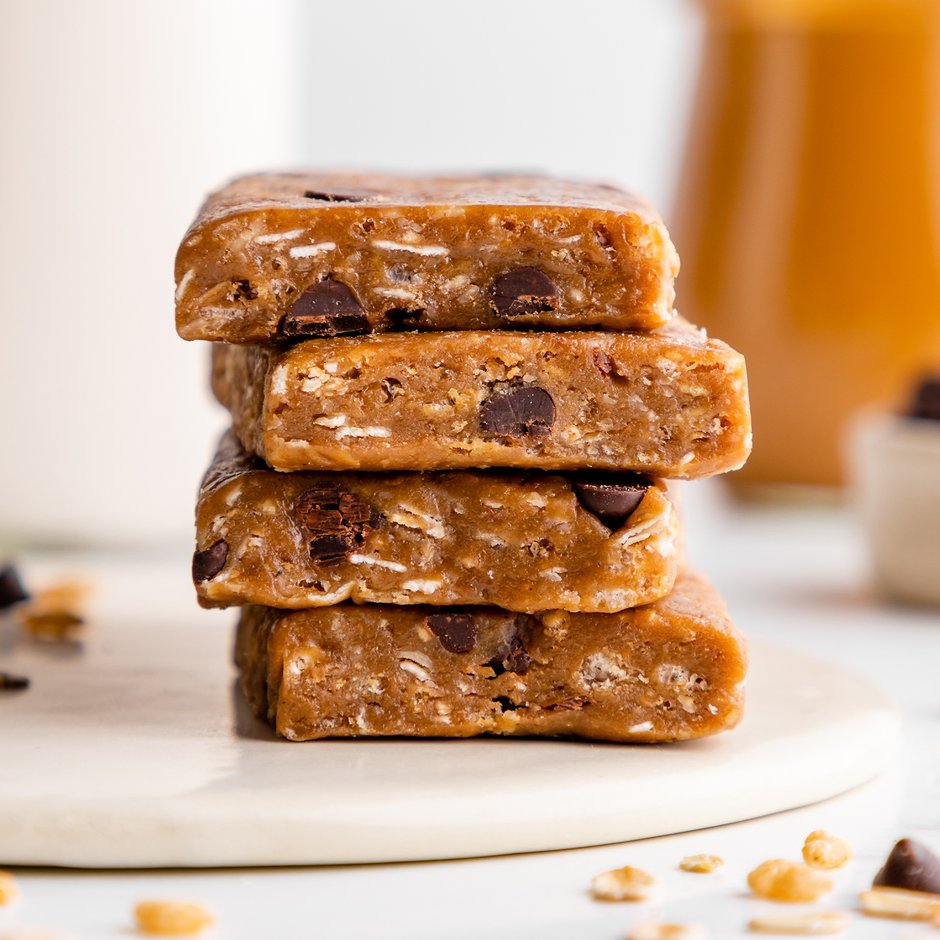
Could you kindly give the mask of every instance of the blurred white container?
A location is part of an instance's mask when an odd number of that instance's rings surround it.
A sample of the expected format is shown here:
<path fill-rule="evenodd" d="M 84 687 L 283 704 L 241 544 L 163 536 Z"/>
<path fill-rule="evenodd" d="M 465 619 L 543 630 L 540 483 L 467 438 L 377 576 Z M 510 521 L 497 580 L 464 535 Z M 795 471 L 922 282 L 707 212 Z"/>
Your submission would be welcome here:
<path fill-rule="evenodd" d="M 258 167 L 298 163 L 296 127 L 301 104 L 298 2 L 235 0 L 165 0 L 154 4 L 109 0 L 3 2 L 0 42 L 0 205 L 0 255 L 4 277 L 0 319 L 0 537 L 59 542 L 139 542 L 190 536 L 195 490 L 224 419 L 207 394 L 207 347 L 177 340 L 173 326 L 173 261 L 175 248 L 206 191 L 231 175 Z"/>
<path fill-rule="evenodd" d="M 867 536 L 877 586 L 889 598 L 910 603 L 940 606 L 940 422 L 883 414 L 863 416 L 853 427 L 850 455 L 860 509 Z"/>

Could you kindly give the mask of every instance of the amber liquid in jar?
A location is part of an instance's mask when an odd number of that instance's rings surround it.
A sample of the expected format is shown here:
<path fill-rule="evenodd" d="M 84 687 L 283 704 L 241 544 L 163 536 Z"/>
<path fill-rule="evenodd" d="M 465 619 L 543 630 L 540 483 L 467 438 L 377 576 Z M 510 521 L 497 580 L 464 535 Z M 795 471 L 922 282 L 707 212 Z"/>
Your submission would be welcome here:
<path fill-rule="evenodd" d="M 746 354 L 755 431 L 753 455 L 745 469 L 733 477 L 735 483 L 796 483 L 830 485 L 842 483 L 842 436 L 847 419 L 864 404 L 900 402 L 917 373 L 940 364 L 940 6 L 937 0 L 705 0 L 706 32 L 701 71 L 672 231 L 683 263 L 677 291 L 679 311 Z"/>

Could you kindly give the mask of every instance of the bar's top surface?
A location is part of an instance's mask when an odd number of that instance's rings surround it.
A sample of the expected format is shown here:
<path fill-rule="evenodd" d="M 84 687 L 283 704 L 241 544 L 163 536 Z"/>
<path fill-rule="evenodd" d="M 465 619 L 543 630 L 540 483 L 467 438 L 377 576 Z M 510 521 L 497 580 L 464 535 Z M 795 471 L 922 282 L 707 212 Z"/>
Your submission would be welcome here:
<path fill-rule="evenodd" d="M 618 213 L 630 213 L 654 223 L 661 223 L 661 217 L 642 196 L 610 184 L 569 181 L 543 175 L 504 174 L 420 176 L 362 171 L 297 171 L 253 174 L 237 178 L 209 196 L 201 210 L 195 224 L 254 209 L 281 207 L 317 212 L 345 210 L 358 206 L 368 207 L 489 205 L 494 206 L 551 206 L 595 209 Z"/>

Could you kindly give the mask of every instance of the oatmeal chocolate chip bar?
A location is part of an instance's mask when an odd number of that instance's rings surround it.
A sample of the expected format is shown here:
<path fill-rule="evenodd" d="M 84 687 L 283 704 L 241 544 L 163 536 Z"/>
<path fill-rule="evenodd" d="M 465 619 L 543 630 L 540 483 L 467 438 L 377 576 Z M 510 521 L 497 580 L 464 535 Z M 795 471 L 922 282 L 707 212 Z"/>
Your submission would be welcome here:
<path fill-rule="evenodd" d="M 426 470 L 497 466 L 560 470 L 592 469 L 629 470 L 674 479 L 702 477 L 738 468 L 748 456 L 751 438 L 744 357 L 682 321 L 648 334 L 582 332 L 548 333 L 445 332 L 311 340 L 283 350 L 256 346 L 215 345 L 213 359 L 213 387 L 217 398 L 231 410 L 235 431 L 247 448 L 278 470 Z"/>
<path fill-rule="evenodd" d="M 658 742 L 702 737 L 734 727 L 741 715 L 746 658 L 743 639 L 732 625 L 715 590 L 697 576 L 686 575 L 668 597 L 647 606 L 611 614 L 567 613 L 515 614 L 493 608 L 448 608 L 348 604 L 290 612 L 261 607 L 243 609 L 235 649 L 244 688 L 256 714 L 270 719 L 283 737 L 299 740 L 337 736 L 413 735 L 466 737 L 483 733 L 526 735 L 572 735 L 600 740 Z"/>
<path fill-rule="evenodd" d="M 274 472 L 245 454 L 233 435 L 225 435 L 202 487 L 197 508 L 197 547 L 193 564 L 194 583 L 202 606 L 255 603 L 282 608 L 318 607 L 343 601 L 440 605 L 487 604 L 525 613 L 554 608 L 577 611 L 616 611 L 656 600 L 671 591 L 678 571 L 678 520 L 664 485 L 637 474 L 580 474 L 568 477 L 540 472 L 480 471 L 393 474 Z"/>
<path fill-rule="evenodd" d="M 425 178 L 358 173 L 285 173 L 241 177 L 210 197 L 178 248 L 175 271 L 177 330 L 183 338 L 255 344 L 286 337 L 315 337 L 407 330 L 515 329 L 649 329 L 671 320 L 678 258 L 662 220 L 644 200 L 614 187 L 527 176 Z"/>

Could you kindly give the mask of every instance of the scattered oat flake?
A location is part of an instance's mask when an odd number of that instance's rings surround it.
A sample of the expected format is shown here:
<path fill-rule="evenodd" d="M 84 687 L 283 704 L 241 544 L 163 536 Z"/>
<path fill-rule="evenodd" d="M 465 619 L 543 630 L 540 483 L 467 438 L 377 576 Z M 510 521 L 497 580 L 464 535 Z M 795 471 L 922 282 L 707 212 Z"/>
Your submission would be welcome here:
<path fill-rule="evenodd" d="M 871 916 L 924 921 L 940 921 L 940 895 L 894 888 L 873 888 L 859 894 L 862 912 Z"/>
<path fill-rule="evenodd" d="M 748 925 L 749 932 L 777 935 L 830 935 L 840 933 L 847 928 L 849 921 L 848 915 L 844 912 L 827 911 L 759 917 L 751 920 Z"/>
<path fill-rule="evenodd" d="M 6 871 L 0 871 L 0 908 L 12 902 L 18 893 L 15 881 L 12 875 Z"/>
<path fill-rule="evenodd" d="M 715 871 L 724 865 L 723 859 L 717 855 L 705 854 L 697 854 L 683 857 L 679 864 L 679 868 L 685 872 L 698 873 L 710 873 Z"/>
<path fill-rule="evenodd" d="M 656 882 L 652 875 L 640 869 L 629 866 L 624 867 L 604 872 L 595 876 L 591 883 L 591 893 L 595 899 L 607 901 L 640 901 L 648 899 L 654 894 Z"/>
<path fill-rule="evenodd" d="M 167 900 L 149 900 L 138 903 L 134 910 L 137 929 L 144 934 L 160 936 L 194 936 L 213 923 L 213 919 L 205 909 L 198 903 Z"/>
<path fill-rule="evenodd" d="M 626 940 L 707 940 L 708 932 L 702 925 L 693 924 L 644 922 L 634 925 L 627 935 Z"/>
<path fill-rule="evenodd" d="M 828 870 L 836 869 L 844 867 L 852 857 L 852 852 L 847 842 L 823 830 L 816 830 L 807 836 L 802 849 L 803 858 L 806 864 L 814 868 Z"/>
<path fill-rule="evenodd" d="M 782 859 L 772 859 L 762 863 L 748 874 L 747 883 L 752 892 L 759 897 L 774 901 L 795 903 L 814 901 L 833 888 L 831 880 L 819 871 L 798 863 Z"/>

